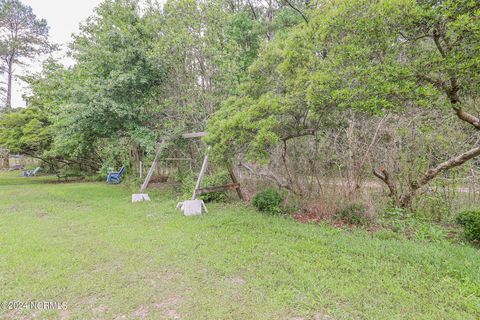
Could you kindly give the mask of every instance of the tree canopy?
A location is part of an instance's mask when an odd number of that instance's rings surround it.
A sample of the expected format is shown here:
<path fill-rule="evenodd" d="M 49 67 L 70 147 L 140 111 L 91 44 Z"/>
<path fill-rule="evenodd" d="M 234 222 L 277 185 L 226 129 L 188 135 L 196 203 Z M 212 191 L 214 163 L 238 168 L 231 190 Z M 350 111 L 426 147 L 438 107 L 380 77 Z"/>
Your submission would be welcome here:
<path fill-rule="evenodd" d="M 74 66 L 67 68 L 52 60 L 46 61 L 43 72 L 23 77 L 30 87 L 27 109 L 3 116 L 0 143 L 12 150 L 68 163 L 87 163 L 90 170 L 99 170 L 113 164 L 128 161 L 132 165 L 151 154 L 159 137 L 190 131 L 209 131 L 206 142 L 212 145 L 216 159 L 229 162 L 240 160 L 270 164 L 278 160 L 284 168 L 293 165 L 293 155 L 298 156 L 302 145 L 306 165 L 299 167 L 297 176 L 309 176 L 305 169 L 318 163 L 324 168 L 338 164 L 340 171 L 367 173 L 380 179 L 398 204 L 408 206 L 418 190 L 438 175 L 460 166 L 480 154 L 480 148 L 475 140 L 480 124 L 478 113 L 480 70 L 480 3 L 469 0 L 389 0 L 279 1 L 218 1 L 170 0 L 163 4 L 133 0 L 105 0 L 82 25 L 70 44 L 70 52 L 75 61 Z M 428 150 L 417 150 L 420 159 L 416 173 L 401 174 L 406 166 L 392 163 L 409 157 L 408 152 L 396 156 L 386 155 L 388 149 L 415 148 L 417 136 L 406 138 L 408 130 L 390 126 L 388 133 L 381 130 L 387 115 L 405 122 L 413 115 L 425 132 L 435 128 L 449 133 L 438 133 L 438 137 L 455 134 L 465 140 L 462 151 L 453 141 L 447 143 L 440 138 L 422 143 Z M 18 57 L 35 55 L 46 41 L 47 29 L 45 22 L 34 17 L 32 11 L 16 1 L 2 1 L 3 8 L 16 6 L 28 13 L 31 29 L 36 38 L 15 49 Z M 377 130 L 365 130 L 363 155 L 352 152 L 359 116 L 365 125 L 376 122 Z M 318 153 L 330 138 L 339 153 L 327 160 Z M 290 182 L 294 175 L 284 169 Z M 376 158 L 371 154 L 378 144 Z"/>

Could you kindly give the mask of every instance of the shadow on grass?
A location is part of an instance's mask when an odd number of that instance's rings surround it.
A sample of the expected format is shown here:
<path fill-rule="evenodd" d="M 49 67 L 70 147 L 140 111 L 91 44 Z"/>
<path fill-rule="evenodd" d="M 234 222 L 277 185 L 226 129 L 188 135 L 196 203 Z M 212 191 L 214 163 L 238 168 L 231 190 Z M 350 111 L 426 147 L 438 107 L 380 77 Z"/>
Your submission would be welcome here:
<path fill-rule="evenodd" d="M 13 171 L 15 172 L 0 173 L 0 186 L 24 185 L 44 184 L 51 183 L 57 183 L 57 177 L 52 175 L 45 175 L 30 177 L 22 177 L 20 171 Z"/>
<path fill-rule="evenodd" d="M 68 184 L 72 183 L 93 182 L 104 182 L 103 177 L 95 176 L 68 176 L 66 180 L 65 177 L 59 177 L 54 174 L 40 174 L 36 176 L 30 177 L 26 177 L 22 176 L 22 171 L 0 171 L 0 186 L 26 185 L 47 184 Z"/>

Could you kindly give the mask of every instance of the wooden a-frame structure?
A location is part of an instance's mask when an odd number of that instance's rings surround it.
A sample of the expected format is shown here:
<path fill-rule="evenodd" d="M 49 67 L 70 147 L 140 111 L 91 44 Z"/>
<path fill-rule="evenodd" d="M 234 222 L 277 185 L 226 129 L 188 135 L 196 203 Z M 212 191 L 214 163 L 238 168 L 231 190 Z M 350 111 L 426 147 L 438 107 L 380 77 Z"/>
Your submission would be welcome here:
<path fill-rule="evenodd" d="M 238 196 L 242 201 L 244 198 L 237 179 L 231 166 L 227 167 L 232 183 L 225 185 L 200 188 L 201 183 L 205 174 L 207 167 L 210 147 L 208 147 L 201 168 L 192 196 L 191 200 L 195 200 L 198 195 L 214 192 L 218 192 L 232 190 L 236 190 Z M 158 162 L 162 153 L 165 149 L 169 140 L 171 140 L 171 137 L 161 137 L 156 154 L 143 183 L 140 188 L 140 194 L 132 194 L 132 202 L 145 201 L 150 201 L 148 194 L 144 193 L 149 184 Z M 181 135 L 182 138 L 189 139 L 202 138 L 208 134 L 205 132 L 195 132 L 191 133 L 186 133 Z M 173 158 L 168 158 L 166 159 L 174 161 L 183 160 L 191 160 L 193 159 Z"/>

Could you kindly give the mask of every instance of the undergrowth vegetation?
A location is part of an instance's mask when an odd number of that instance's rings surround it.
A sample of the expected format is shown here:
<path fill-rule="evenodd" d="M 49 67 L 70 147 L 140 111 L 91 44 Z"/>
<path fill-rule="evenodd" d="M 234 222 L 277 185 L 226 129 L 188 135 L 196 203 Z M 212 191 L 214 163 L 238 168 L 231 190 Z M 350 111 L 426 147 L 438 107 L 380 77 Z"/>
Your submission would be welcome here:
<path fill-rule="evenodd" d="M 263 191 L 259 192 L 253 197 L 252 201 L 252 205 L 260 211 L 275 215 L 281 214 L 285 212 L 285 208 L 282 208 L 283 203 L 283 199 L 279 192 L 272 188 L 270 188 Z"/>
<path fill-rule="evenodd" d="M 456 219 L 457 223 L 461 225 L 464 229 L 464 235 L 467 240 L 480 244 L 480 209 L 476 209 L 474 210 L 464 211 L 459 214 Z"/>
<path fill-rule="evenodd" d="M 337 211 L 334 217 L 335 219 L 339 219 L 347 223 L 360 226 L 370 224 L 371 220 L 368 215 L 367 209 L 363 204 L 359 203 L 351 203 Z"/>

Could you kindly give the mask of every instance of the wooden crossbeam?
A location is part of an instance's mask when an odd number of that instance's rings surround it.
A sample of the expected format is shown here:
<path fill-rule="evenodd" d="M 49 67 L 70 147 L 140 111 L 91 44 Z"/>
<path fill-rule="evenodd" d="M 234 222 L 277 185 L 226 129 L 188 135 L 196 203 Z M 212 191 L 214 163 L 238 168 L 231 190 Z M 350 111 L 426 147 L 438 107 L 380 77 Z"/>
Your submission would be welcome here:
<path fill-rule="evenodd" d="M 188 139 L 197 138 L 203 137 L 207 135 L 207 132 L 194 132 L 192 133 L 188 133 L 182 134 L 182 136 L 184 139 Z"/>
<path fill-rule="evenodd" d="M 159 159 L 159 161 L 193 161 L 193 159 L 189 158 L 161 158 L 163 159 Z"/>
<path fill-rule="evenodd" d="M 194 132 L 190 133 L 187 133 L 181 134 L 181 137 L 185 139 L 189 139 L 200 138 L 205 136 L 209 133 L 205 132 Z M 166 141 L 172 139 L 172 137 L 168 136 L 164 136 L 160 139 Z"/>
<path fill-rule="evenodd" d="M 195 190 L 195 194 L 198 195 L 206 194 L 208 193 L 215 192 L 219 192 L 233 190 L 237 190 L 240 188 L 240 184 L 238 183 L 232 183 L 226 185 L 216 186 L 201 188 Z"/>

